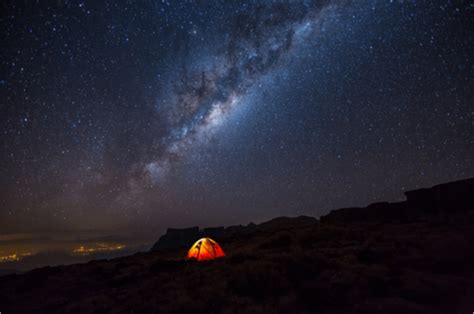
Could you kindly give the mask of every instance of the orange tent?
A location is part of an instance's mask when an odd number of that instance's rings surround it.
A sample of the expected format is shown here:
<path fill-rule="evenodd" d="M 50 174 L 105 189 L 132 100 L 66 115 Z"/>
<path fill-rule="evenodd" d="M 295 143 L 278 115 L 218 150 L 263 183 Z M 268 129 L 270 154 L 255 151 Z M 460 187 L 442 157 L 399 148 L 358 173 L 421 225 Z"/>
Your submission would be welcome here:
<path fill-rule="evenodd" d="M 221 257 L 225 256 L 224 252 L 217 242 L 209 238 L 201 238 L 192 245 L 187 254 L 187 259 L 195 259 L 199 261 L 210 260 Z"/>

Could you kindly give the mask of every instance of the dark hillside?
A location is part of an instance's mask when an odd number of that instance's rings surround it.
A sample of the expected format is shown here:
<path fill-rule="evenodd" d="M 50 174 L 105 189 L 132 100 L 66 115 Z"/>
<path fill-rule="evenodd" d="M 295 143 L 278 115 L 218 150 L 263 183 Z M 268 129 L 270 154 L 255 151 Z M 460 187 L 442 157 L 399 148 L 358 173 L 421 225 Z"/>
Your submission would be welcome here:
<path fill-rule="evenodd" d="M 224 258 L 202 263 L 184 261 L 185 248 L 168 248 L 116 259 L 95 261 L 84 264 L 36 269 L 25 274 L 0 277 L 0 304 L 2 313 L 382 313 L 471 313 L 474 307 L 474 210 L 469 206 L 472 196 L 473 179 L 423 191 L 422 201 L 411 192 L 407 202 L 395 204 L 381 203 L 363 208 L 345 209 L 333 212 L 319 221 L 308 217 L 279 218 L 263 224 L 237 228 L 225 228 L 219 242 L 227 254 Z M 449 205 L 443 195 L 449 189 Z M 416 204 L 411 201 L 413 195 L 419 200 Z M 224 233 L 226 229 L 242 231 Z"/>

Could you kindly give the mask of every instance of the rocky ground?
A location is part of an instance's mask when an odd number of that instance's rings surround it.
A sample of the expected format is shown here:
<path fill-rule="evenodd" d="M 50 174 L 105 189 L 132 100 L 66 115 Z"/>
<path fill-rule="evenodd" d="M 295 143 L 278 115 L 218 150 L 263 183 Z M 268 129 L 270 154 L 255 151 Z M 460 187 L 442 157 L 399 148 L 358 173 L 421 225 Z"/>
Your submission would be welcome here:
<path fill-rule="evenodd" d="M 466 210 L 450 215 L 426 215 L 407 219 L 378 222 L 364 222 L 341 219 L 317 220 L 309 217 L 281 218 L 252 227 L 252 231 L 223 237 L 219 242 L 228 255 L 224 258 L 207 262 L 191 262 L 182 260 L 187 248 L 170 249 L 136 254 L 132 256 L 73 265 L 37 269 L 22 275 L 9 275 L 0 277 L 0 313 L 318 313 L 473 313 L 474 306 L 474 211 Z"/>

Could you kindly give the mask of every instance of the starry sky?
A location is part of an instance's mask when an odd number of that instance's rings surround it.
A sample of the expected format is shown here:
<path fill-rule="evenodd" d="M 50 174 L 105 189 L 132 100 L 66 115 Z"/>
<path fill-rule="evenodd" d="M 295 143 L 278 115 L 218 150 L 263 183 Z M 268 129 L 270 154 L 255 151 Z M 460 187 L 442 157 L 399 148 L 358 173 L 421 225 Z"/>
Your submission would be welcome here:
<path fill-rule="evenodd" d="M 474 6 L 468 1 L 343 1 L 121 1 L 8 1 L 1 6 L 0 135 L 0 232 L 37 232 L 47 230 L 162 230 L 167 227 L 210 226 L 258 222 L 278 216 L 312 215 L 319 216 L 335 208 L 402 199 L 406 190 L 474 176 Z"/>

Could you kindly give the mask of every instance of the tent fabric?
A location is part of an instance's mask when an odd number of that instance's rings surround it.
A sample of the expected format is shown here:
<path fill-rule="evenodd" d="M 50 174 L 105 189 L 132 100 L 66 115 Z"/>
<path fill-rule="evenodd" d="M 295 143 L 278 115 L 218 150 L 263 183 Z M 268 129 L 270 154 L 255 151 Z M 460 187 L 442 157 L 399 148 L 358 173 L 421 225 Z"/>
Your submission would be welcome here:
<path fill-rule="evenodd" d="M 201 238 L 192 245 L 187 254 L 187 259 L 195 259 L 199 261 L 211 260 L 217 258 L 225 256 L 225 253 L 217 242 L 209 238 Z"/>

